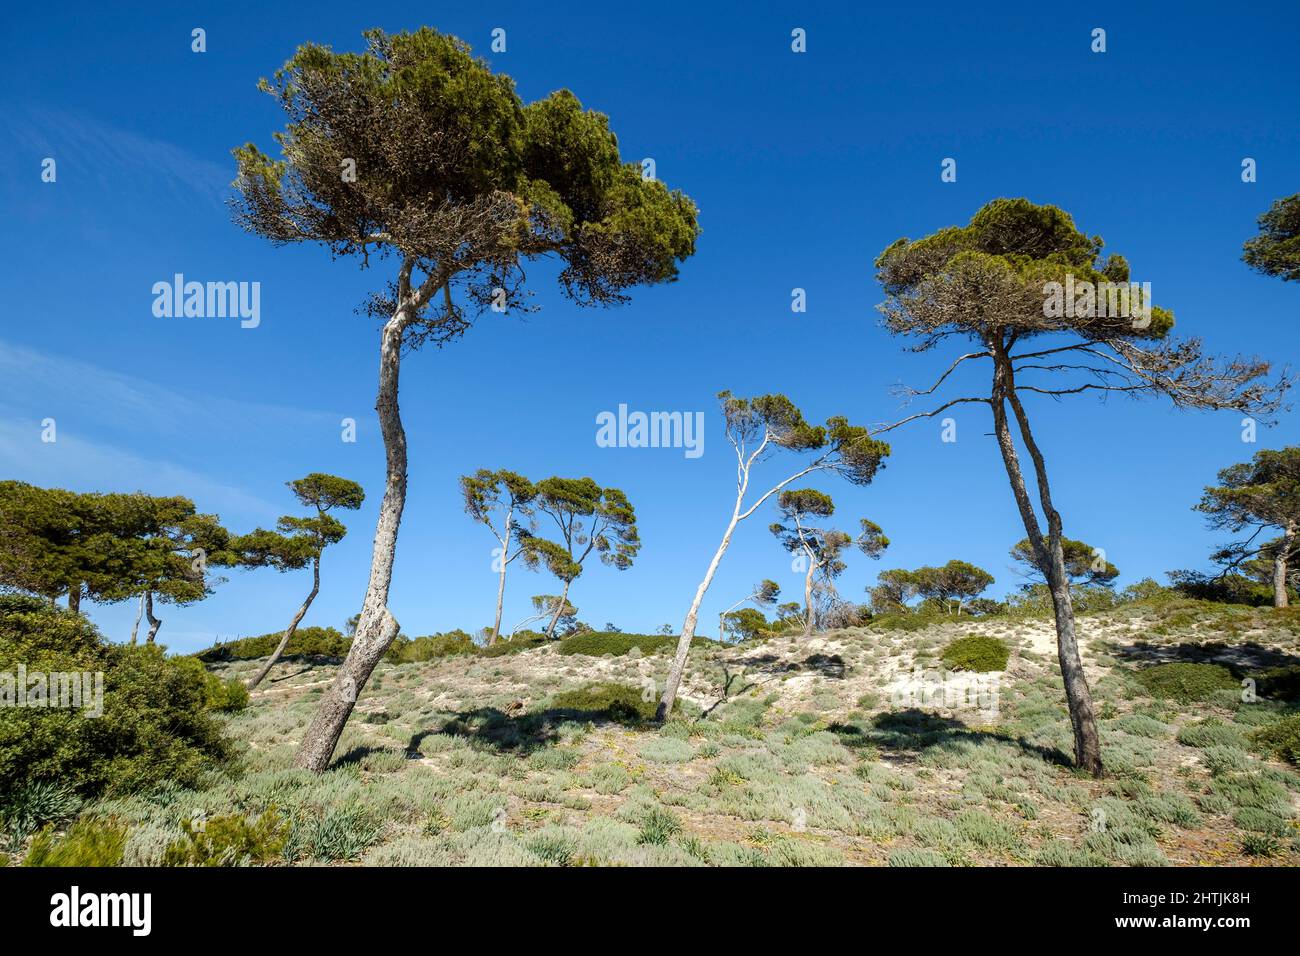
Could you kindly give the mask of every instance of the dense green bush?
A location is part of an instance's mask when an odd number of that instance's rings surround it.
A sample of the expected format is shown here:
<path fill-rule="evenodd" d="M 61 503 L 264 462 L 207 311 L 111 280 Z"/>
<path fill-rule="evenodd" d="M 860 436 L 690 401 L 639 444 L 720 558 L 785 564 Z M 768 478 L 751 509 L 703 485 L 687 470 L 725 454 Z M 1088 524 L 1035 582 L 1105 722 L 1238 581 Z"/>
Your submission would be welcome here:
<path fill-rule="evenodd" d="M 567 655 L 577 654 L 600 657 L 606 654 L 621 656 L 627 653 L 635 646 L 644 655 L 650 655 L 665 649 L 675 649 L 679 638 L 675 636 L 633 634 L 618 632 L 589 632 L 564 639 L 559 646 L 559 653 Z M 715 643 L 705 638 L 696 637 L 692 641 L 692 647 L 706 646 Z"/>
<path fill-rule="evenodd" d="M 1010 654 L 1010 650 L 1007 644 L 1001 640 L 993 637 L 972 634 L 955 640 L 946 646 L 941 655 L 942 662 L 952 670 L 970 671 L 982 673 L 1005 670 Z"/>
<path fill-rule="evenodd" d="M 289 824 L 276 810 L 270 809 L 254 822 L 239 814 L 218 816 L 205 820 L 200 829 L 188 820 L 182 822 L 183 838 L 170 845 L 163 854 L 162 866 L 195 866 L 212 867 L 245 865 L 269 862 L 281 858 L 289 830 Z"/>
<path fill-rule="evenodd" d="M 1136 677 L 1151 696 L 1186 703 L 1207 699 L 1217 691 L 1238 688 L 1240 683 L 1227 668 L 1220 665 L 1204 663 L 1174 662 L 1149 666 L 1138 671 Z"/>
<path fill-rule="evenodd" d="M 508 637 L 500 636 L 496 643 L 482 648 L 479 652 L 482 657 L 495 657 L 513 654 L 552 643 L 544 633 L 531 630 L 521 630 Z"/>
<path fill-rule="evenodd" d="M 89 817 L 76 821 L 63 836 L 58 836 L 52 828 L 47 828 L 35 838 L 23 862 L 23 866 L 44 867 L 112 867 L 122 864 L 127 836 L 127 827 L 116 821 Z"/>
<path fill-rule="evenodd" d="M 385 659 L 395 663 L 411 663 L 427 661 L 450 656 L 476 653 L 479 649 L 470 635 L 462 630 L 457 629 L 446 633 L 438 633 L 411 639 L 401 635 L 396 639 L 385 654 Z"/>
<path fill-rule="evenodd" d="M 319 656 L 333 658 L 345 658 L 352 641 L 334 628 L 313 627 L 299 628 L 290 640 L 284 651 L 284 656 Z M 254 659 L 270 656 L 278 645 L 283 636 L 282 630 L 259 636 L 244 638 L 220 644 L 196 653 L 195 657 L 206 663 Z"/>
<path fill-rule="evenodd" d="M 553 698 L 553 705 L 556 709 L 578 711 L 591 714 L 598 714 L 617 722 L 634 725 L 653 719 L 657 708 L 658 699 L 644 700 L 642 691 L 635 687 L 610 682 L 591 684 L 579 689 L 558 693 Z M 674 712 L 680 709 L 675 703 Z"/>
<path fill-rule="evenodd" d="M 1300 713 L 1265 726 L 1252 733 L 1252 741 L 1261 751 L 1294 764 L 1300 764 Z"/>
<path fill-rule="evenodd" d="M 1300 699 L 1300 665 L 1288 665 L 1271 668 L 1250 674 L 1256 681 L 1256 689 L 1261 696 L 1273 700 L 1291 701 Z"/>
<path fill-rule="evenodd" d="M 202 668 L 166 657 L 161 646 L 108 645 L 89 620 L 29 598 L 0 596 L 0 674 L 16 675 L 20 663 L 28 672 L 103 673 L 103 714 L 95 717 L 85 708 L 0 706 L 0 793 L 10 793 L 29 781 L 54 781 L 82 795 L 121 794 L 154 787 L 166 781 L 183 786 L 194 785 L 203 771 L 229 754 L 218 723 L 207 713 L 208 683 Z"/>

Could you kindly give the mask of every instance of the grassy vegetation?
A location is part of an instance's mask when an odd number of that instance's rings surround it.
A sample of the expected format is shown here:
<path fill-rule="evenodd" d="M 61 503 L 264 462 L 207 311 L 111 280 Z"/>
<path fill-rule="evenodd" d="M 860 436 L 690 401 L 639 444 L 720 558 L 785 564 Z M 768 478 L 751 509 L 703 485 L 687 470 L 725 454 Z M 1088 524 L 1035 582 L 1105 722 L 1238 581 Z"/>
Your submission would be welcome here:
<path fill-rule="evenodd" d="M 319 778 L 290 766 L 296 743 L 334 669 L 324 660 L 280 664 L 246 708 L 216 717 L 239 749 L 234 763 L 183 786 L 165 785 L 81 800 L 56 793 L 27 794 L 27 834 L 9 850 L 12 858 L 98 860 L 136 865 L 327 864 L 331 865 L 932 866 L 1009 865 L 1092 866 L 1300 863 L 1295 810 L 1300 778 L 1285 762 L 1298 717 L 1275 678 L 1272 697 L 1243 695 L 1238 676 L 1289 667 L 1300 659 L 1290 617 L 1264 609 L 1210 608 L 1179 601 L 1090 615 L 1080 621 L 1081 643 L 1096 699 L 1108 773 L 1101 781 L 1078 775 L 1067 765 L 1071 740 L 1049 620 L 1022 616 L 939 621 L 914 630 L 870 626 L 815 636 L 777 635 L 753 646 L 705 646 L 687 669 L 681 712 L 660 726 L 649 719 L 667 659 L 634 635 L 583 635 L 588 652 L 562 653 L 565 643 L 525 639 L 518 648 L 382 663 L 358 703 L 332 767 Z M 917 667 L 932 670 L 973 636 L 1000 654 L 997 706 L 978 710 L 898 703 L 894 687 Z M 255 660 L 214 663 L 213 677 L 237 681 L 259 666 Z M 1242 628 L 1239 641 L 1227 645 L 1216 625 L 1226 619 Z M 1191 614 L 1179 628 L 1167 628 L 1167 614 Z"/>

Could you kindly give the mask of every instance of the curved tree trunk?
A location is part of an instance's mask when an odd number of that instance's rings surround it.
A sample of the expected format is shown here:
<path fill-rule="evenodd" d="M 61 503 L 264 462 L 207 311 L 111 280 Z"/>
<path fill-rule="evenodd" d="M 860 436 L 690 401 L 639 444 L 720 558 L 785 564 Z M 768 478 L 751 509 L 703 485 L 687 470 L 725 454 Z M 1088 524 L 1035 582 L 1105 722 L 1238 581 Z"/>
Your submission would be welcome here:
<path fill-rule="evenodd" d="M 1076 765 L 1099 777 L 1103 769 L 1098 731 L 1090 692 L 1078 650 L 1072 601 L 1063 555 L 1061 518 L 1052 503 L 1044 459 L 1033 438 L 1027 416 L 1016 395 L 1010 362 L 1004 350 L 995 348 L 995 373 L 992 403 L 996 435 L 1013 492 L 1038 565 L 1046 576 L 1053 605 L 1058 647 L 1058 656 L 1073 730 Z M 1013 408 L 1023 439 L 1034 463 L 1040 499 L 1048 522 L 1048 535 L 1044 537 L 1028 494 L 1006 414 L 1008 403 Z"/>
<path fill-rule="evenodd" d="M 553 639 L 554 632 L 563 611 L 568 605 L 567 598 L 572 581 L 568 580 L 565 584 L 562 594 L 547 628 L 546 635 L 547 639 Z"/>
<path fill-rule="evenodd" d="M 294 760 L 294 765 L 321 773 L 327 767 L 358 696 L 382 656 L 398 634 L 399 626 L 387 606 L 398 533 L 405 502 L 407 479 L 407 457 L 406 438 L 399 411 L 398 392 L 402 340 L 407 323 L 406 312 L 403 308 L 383 328 L 378 394 L 376 405 L 385 447 L 387 477 L 374 540 L 369 583 L 352 645 L 332 684 L 326 690 L 314 718 L 306 730 Z"/>
<path fill-rule="evenodd" d="M 247 686 L 250 691 L 256 688 L 266 677 L 272 668 L 282 655 L 301 621 L 319 592 L 320 582 L 320 557 L 318 553 L 313 562 L 313 588 L 284 633 L 277 647 L 264 665 L 250 681 Z"/>
<path fill-rule="evenodd" d="M 699 609 L 723 556 L 728 548 L 733 534 L 739 520 L 740 498 L 737 499 L 737 505 L 726 531 L 688 610 L 675 654 L 669 670 L 663 695 L 657 708 L 655 720 L 663 721 L 674 705 L 693 637 L 696 629 Z"/>
<path fill-rule="evenodd" d="M 509 551 L 512 529 L 512 513 L 506 515 L 503 546 L 501 555 L 502 561 L 500 574 L 494 623 L 491 635 L 488 642 L 489 647 L 495 643 L 499 636 L 502 617 L 505 585 Z"/>
<path fill-rule="evenodd" d="M 1279 545 L 1274 561 L 1273 576 L 1274 608 L 1285 608 L 1289 606 L 1289 598 L 1287 590 L 1287 583 L 1288 561 L 1290 553 L 1296 542 L 1296 530 L 1294 526 L 1288 526 L 1285 534 Z"/>
<path fill-rule="evenodd" d="M 153 611 L 153 604 L 152 591 L 145 591 L 145 614 L 150 626 L 146 640 L 146 644 L 153 644 L 157 633 L 161 625 L 162 620 L 155 617 Z"/>

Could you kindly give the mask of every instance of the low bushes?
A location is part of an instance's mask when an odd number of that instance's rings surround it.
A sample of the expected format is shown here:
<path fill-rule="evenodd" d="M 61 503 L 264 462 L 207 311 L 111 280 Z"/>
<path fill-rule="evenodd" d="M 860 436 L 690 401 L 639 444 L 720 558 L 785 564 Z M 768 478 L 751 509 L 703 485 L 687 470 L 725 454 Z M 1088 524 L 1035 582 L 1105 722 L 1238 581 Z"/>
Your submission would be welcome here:
<path fill-rule="evenodd" d="M 644 655 L 651 655 L 666 649 L 675 649 L 679 638 L 675 636 L 630 634 L 621 632 L 589 632 L 564 639 L 559 646 L 559 653 L 566 655 L 578 654 L 598 657 L 608 654 L 619 656 L 625 655 L 635 647 Z M 706 646 L 715 643 L 705 638 L 697 637 L 692 640 L 692 647 Z"/>
<path fill-rule="evenodd" d="M 334 628 L 307 627 L 298 629 L 290 640 L 284 651 L 285 656 L 318 656 L 338 658 L 346 657 L 352 641 Z M 238 639 L 198 652 L 193 656 L 206 663 L 254 659 L 270 656 L 278 645 L 283 636 L 283 630 L 263 635 Z"/>
<path fill-rule="evenodd" d="M 413 639 L 400 635 L 394 641 L 385 654 L 385 659 L 395 663 L 414 663 L 452 656 L 477 653 L 479 649 L 470 634 L 458 629 L 448 632 L 419 637 Z"/>
<path fill-rule="evenodd" d="M 89 817 L 75 822 L 64 835 L 58 837 L 52 829 L 47 829 L 36 837 L 23 862 L 23 866 L 48 867 L 113 867 L 122 864 L 127 837 L 127 826 L 115 821 Z"/>
<path fill-rule="evenodd" d="M 966 637 L 955 640 L 944 649 L 941 655 L 942 662 L 952 670 L 970 671 L 981 673 L 1005 670 L 1010 654 L 1010 650 L 1007 644 L 997 638 L 972 634 Z"/>
<path fill-rule="evenodd" d="M 633 725 L 652 720 L 655 714 L 658 702 L 657 698 L 645 701 L 641 690 L 635 687 L 613 683 L 589 684 L 581 689 L 562 692 L 552 698 L 555 709 L 578 711 L 603 716 L 616 722 Z M 674 711 L 679 709 L 675 703 Z"/>
<path fill-rule="evenodd" d="M 1152 697 L 1171 699 L 1181 703 L 1189 703 L 1207 699 L 1220 690 L 1227 690 L 1239 687 L 1239 682 L 1227 668 L 1220 665 L 1204 663 L 1176 662 L 1150 666 L 1137 671 L 1136 678 Z"/>
<path fill-rule="evenodd" d="M 183 838 L 171 844 L 163 854 L 161 866 L 192 866 L 215 867 L 266 863 L 281 858 L 288 835 L 290 825 L 272 808 L 254 822 L 241 815 L 224 815 L 205 820 L 200 828 L 189 820 L 182 821 Z"/>
<path fill-rule="evenodd" d="M 0 793 L 11 793 L 28 783 L 52 780 L 82 796 L 119 795 L 170 783 L 183 787 L 196 785 L 203 771 L 229 755 L 228 746 L 208 708 L 214 689 L 205 671 L 195 662 L 166 657 L 161 646 L 109 645 L 87 619 L 27 597 L 0 596 L 0 681 L 11 694 L 20 664 L 30 682 L 35 674 L 102 675 L 102 714 L 98 714 L 100 700 L 83 700 L 82 706 L 0 706 Z"/>
<path fill-rule="evenodd" d="M 1261 751 L 1294 764 L 1300 764 L 1300 713 L 1265 726 L 1254 732 L 1251 736 L 1252 741 Z"/>

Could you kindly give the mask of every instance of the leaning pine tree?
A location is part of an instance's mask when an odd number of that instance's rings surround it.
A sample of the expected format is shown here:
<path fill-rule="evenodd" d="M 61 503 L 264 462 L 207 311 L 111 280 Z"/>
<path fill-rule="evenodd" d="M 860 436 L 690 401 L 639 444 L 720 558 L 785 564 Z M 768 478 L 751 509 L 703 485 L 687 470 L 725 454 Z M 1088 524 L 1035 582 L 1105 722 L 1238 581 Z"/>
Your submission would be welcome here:
<path fill-rule="evenodd" d="M 554 254 L 563 263 L 558 277 L 564 294 L 584 306 L 624 302 L 626 289 L 675 279 L 679 263 L 693 253 L 698 231 L 694 204 L 686 197 L 642 176 L 639 164 L 623 163 L 605 115 L 584 110 L 573 93 L 562 90 L 525 106 L 508 76 L 496 75 L 458 39 L 424 28 L 414 33 L 367 32 L 365 53 L 338 53 L 317 44 L 305 44 L 262 88 L 277 98 L 289 121 L 277 138 L 283 158 L 273 160 L 251 143 L 237 149 L 236 218 L 243 227 L 276 243 L 319 242 L 335 256 L 356 256 L 363 266 L 392 257 L 392 280 L 366 310 L 382 321 L 377 408 L 386 454 L 386 482 L 377 525 L 369 582 L 352 647 L 302 740 L 295 764 L 318 771 L 326 768 L 359 692 L 400 629 L 387 604 L 398 531 L 406 495 L 408 451 L 398 407 L 399 368 L 403 354 L 429 342 L 444 344 L 459 336 L 489 306 L 501 311 L 522 306 L 527 261 Z"/>
<path fill-rule="evenodd" d="M 824 426 L 811 426 L 790 399 L 780 393 L 740 399 L 726 390 L 718 395 L 725 423 L 725 433 L 737 456 L 735 504 L 723 536 L 689 607 L 655 718 L 661 721 L 673 709 L 696 627 L 700 606 L 739 523 L 754 514 L 768 499 L 799 479 L 818 471 L 830 471 L 859 486 L 870 483 L 890 450 L 888 444 L 872 438 L 864 427 L 850 425 L 842 415 L 829 418 Z M 759 495 L 747 506 L 752 468 L 762 459 L 779 449 L 812 457 L 808 463 Z"/>
<path fill-rule="evenodd" d="M 321 556 L 325 548 L 342 540 L 347 528 L 328 512 L 337 508 L 356 510 L 364 503 L 364 491 L 358 483 L 325 473 L 313 473 L 287 484 L 303 507 L 315 509 L 316 515 L 307 517 L 281 516 L 274 531 L 260 528 L 231 542 L 231 549 L 239 554 L 238 563 L 245 567 L 273 567 L 282 572 L 311 566 L 313 577 L 311 590 L 283 634 L 272 654 L 247 684 L 249 690 L 256 688 L 266 677 L 282 655 L 319 592 Z"/>
<path fill-rule="evenodd" d="M 1254 358 L 1216 362 L 1204 354 L 1199 340 L 1170 340 L 1173 314 L 1141 300 L 1130 287 L 1128 262 L 1116 254 L 1101 260 L 1102 239 L 1082 234 L 1064 210 L 1022 199 L 996 199 L 978 211 L 967 226 L 946 228 L 917 241 L 901 239 L 886 248 L 875 264 L 887 299 L 879 306 L 889 332 L 919 339 L 912 351 L 928 351 L 951 337 L 974 339 L 977 349 L 956 357 L 930 389 L 908 391 L 909 397 L 934 394 L 962 363 L 987 358 L 992 364 L 990 393 L 958 397 L 878 429 L 879 433 L 969 402 L 990 407 L 1000 452 L 1037 567 L 1044 573 L 1053 604 L 1060 662 L 1073 730 L 1077 765 L 1098 776 L 1103 768 L 1093 704 L 1078 651 L 1060 516 L 1053 503 L 1044 455 L 1035 439 L 1021 396 L 1024 392 L 1058 398 L 1092 392 L 1166 396 L 1179 408 L 1236 410 L 1265 415 L 1279 408 L 1288 381 L 1265 383 L 1270 364 Z M 1034 510 L 1010 423 L 1012 419 L 1032 462 L 1045 526 Z"/>

